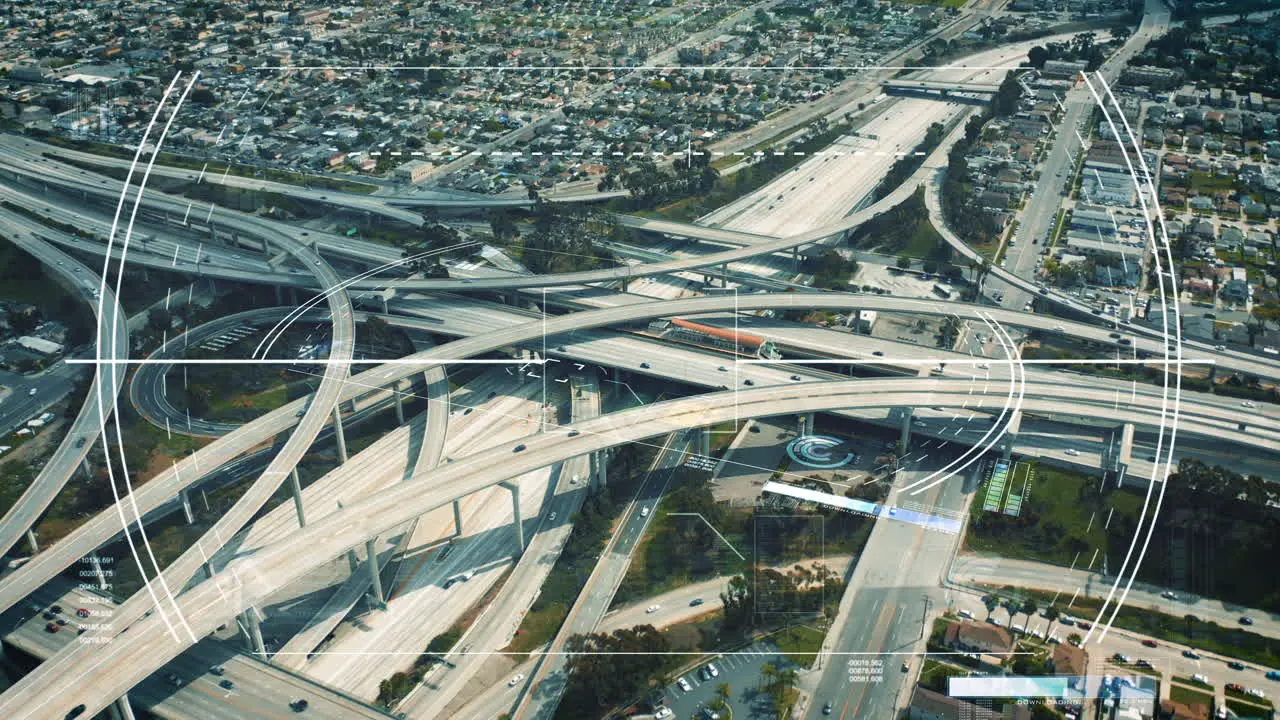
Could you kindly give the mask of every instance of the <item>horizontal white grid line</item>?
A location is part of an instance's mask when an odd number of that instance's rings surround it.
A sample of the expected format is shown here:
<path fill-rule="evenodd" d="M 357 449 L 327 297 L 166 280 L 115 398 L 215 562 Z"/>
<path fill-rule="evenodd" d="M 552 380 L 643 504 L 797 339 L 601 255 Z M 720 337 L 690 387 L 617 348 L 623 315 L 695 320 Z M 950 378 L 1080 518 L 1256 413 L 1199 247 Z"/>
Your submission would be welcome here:
<path fill-rule="evenodd" d="M 852 151 L 848 152 L 834 151 L 756 151 L 752 152 L 736 151 L 696 151 L 673 150 L 669 151 L 639 151 L 628 153 L 613 151 L 608 154 L 614 157 L 634 158 L 639 157 L 679 157 L 690 155 L 701 157 L 710 155 L 715 157 L 734 156 L 740 157 L 772 155 L 777 156 L 793 155 L 798 157 L 824 155 L 841 156 L 861 156 L 869 154 L 900 157 L 911 156 L 926 156 L 925 152 Z M 558 156 L 569 154 L 576 156 L 585 156 L 584 152 L 576 151 L 569 153 L 557 151 L 546 153 L 539 151 L 500 151 L 469 150 L 464 152 L 454 153 L 446 151 L 427 152 L 417 151 L 406 153 L 395 151 L 370 151 L 366 154 L 372 157 L 412 155 L 419 156 L 459 158 L 469 156 L 509 156 L 513 157 L 553 155 Z M 593 151 L 591 157 L 602 157 L 605 153 L 598 151 Z"/>
<path fill-rule="evenodd" d="M 796 364 L 848 364 L 881 363 L 971 365 L 985 364 L 996 365 L 1059 365 L 1082 364 L 1112 365 L 1131 364 L 1216 364 L 1216 358 L 1173 359 L 1152 358 L 1146 359 L 1099 359 L 1095 358 L 1081 359 L 991 359 L 975 358 L 971 359 L 937 358 L 896 358 L 874 357 L 865 359 L 735 359 L 735 363 L 768 365 L 777 364 L 785 365 Z"/>
<path fill-rule="evenodd" d="M 325 358 L 321 359 L 255 359 L 251 358 L 203 359 L 181 358 L 174 359 L 156 358 L 128 358 L 124 359 L 66 359 L 67 364 L 84 365 L 212 365 L 235 364 L 272 365 L 370 365 L 417 365 L 460 364 L 485 365 L 543 365 L 549 361 L 542 359 L 532 360 L 500 359 L 452 359 L 448 358 L 415 360 L 406 358 L 396 358 L 384 359 L 375 358 L 343 360 Z"/>
<path fill-rule="evenodd" d="M 796 71 L 863 70 L 909 71 L 922 70 L 966 70 L 991 71 L 1024 69 L 1017 65 L 986 66 L 982 65 L 907 66 L 855 65 L 753 66 L 731 65 L 727 66 L 703 65 L 688 66 L 672 65 L 645 65 L 629 66 L 607 65 L 553 65 L 519 66 L 469 65 L 458 66 L 424 65 L 406 66 L 386 65 L 352 66 L 336 65 L 295 65 L 297 66 L 259 67 L 254 70 L 286 73 L 293 72 L 326 70 L 351 72 L 372 70 L 377 71 L 467 71 L 488 70 L 508 72 L 569 71 L 684 71 L 772 71 L 777 72 Z"/>

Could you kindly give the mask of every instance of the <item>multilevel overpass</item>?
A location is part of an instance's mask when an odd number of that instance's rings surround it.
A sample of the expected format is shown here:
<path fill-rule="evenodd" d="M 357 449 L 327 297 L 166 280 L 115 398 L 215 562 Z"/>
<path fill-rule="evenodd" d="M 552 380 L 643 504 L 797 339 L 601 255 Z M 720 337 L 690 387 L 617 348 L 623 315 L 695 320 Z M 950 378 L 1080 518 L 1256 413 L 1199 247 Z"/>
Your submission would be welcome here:
<path fill-rule="evenodd" d="M 554 274 L 471 279 L 389 279 L 370 276 L 347 282 L 350 290 L 497 291 L 619 281 L 635 277 L 682 272 L 739 261 L 758 255 L 797 247 L 852 229 L 879 213 L 893 207 L 914 192 L 917 182 L 932 181 L 935 169 L 945 166 L 947 150 L 963 128 L 959 125 L 911 178 L 880 201 L 843 219 L 839 223 L 767 243 L 758 243 L 759 236 L 749 234 L 754 244 L 697 257 L 598 270 Z M 370 243 L 353 243 L 351 239 L 312 233 L 220 208 L 213 213 L 224 224 L 258 236 L 285 232 L 302 242 L 313 242 L 319 247 L 370 262 L 401 263 L 400 251 Z M 1206 343 L 1184 342 L 1183 347 L 1212 355 L 1222 368 L 1270 379 L 1280 379 L 1280 364 L 1240 352 L 1219 352 Z M 1091 308 L 1076 298 L 1038 285 L 999 268 L 991 268 L 991 274 L 1012 285 L 1076 313 L 1080 317 L 1090 317 Z M 722 240 L 738 232 L 657 219 L 638 218 L 633 226 L 663 233 Z M 1122 330 L 1143 338 L 1134 340 L 1144 352 L 1164 354 L 1166 343 L 1176 342 L 1173 337 L 1137 324 L 1122 324 Z M 182 200 L 152 193 L 143 197 L 143 202 L 176 213 L 186 208 Z M 983 258 L 949 232 L 943 234 L 967 260 L 978 262 Z M 55 178 L 74 190 L 83 182 L 56 172 L 44 175 L 30 175 L 34 180 Z M 1040 315 L 1030 326 L 1048 330 L 1066 322 Z M 294 273 L 279 273 L 272 279 L 291 284 L 307 276 Z M 30 168 L 19 164 L 25 174 L 35 172 Z M 106 189 L 94 189 L 94 193 L 109 193 Z M 254 273 L 233 273 L 237 276 L 250 276 Z M 10 162 L 0 157 L 0 166 Z"/>
<path fill-rule="evenodd" d="M 645 316 L 659 316 L 674 311 L 724 311 L 724 298 L 698 298 L 687 300 L 647 303 L 646 311 L 637 311 L 641 306 L 626 306 L 533 322 L 457 342 L 412 356 L 421 366 L 403 365 L 375 368 L 352 378 L 338 399 L 344 401 L 401 380 L 431 364 L 540 340 L 544 336 L 567 332 L 584 327 L 605 325 Z M 301 399 L 245 425 L 179 464 L 172 473 L 163 473 L 140 489 L 136 499 L 141 512 L 172 497 L 199 476 L 198 466 L 212 467 L 289 428 L 298 421 L 294 414 L 305 406 L 307 399 Z M 54 573 L 89 552 L 120 529 L 117 522 L 105 514 L 84 525 L 63 542 L 31 560 L 28 565 L 0 583 L 0 597 L 6 606 L 22 598 Z M 1117 423 L 1133 422 L 1144 427 L 1160 427 L 1165 420 L 1151 394 L 1159 388 L 1141 388 L 1141 409 L 1126 408 L 1111 390 L 1093 392 L 1095 399 L 1087 404 L 1080 399 L 1085 390 L 1070 384 L 1053 383 L 1053 399 L 1028 401 L 1022 409 L 1028 412 L 1076 413 Z M 1243 444 L 1273 451 L 1280 449 L 1280 439 L 1275 432 L 1253 427 L 1258 414 L 1229 407 L 1202 408 L 1187 406 L 1179 423 L 1181 433 L 1211 437 L 1230 437 Z M 906 406 L 970 402 L 973 390 L 971 381 L 915 379 L 900 381 L 863 381 L 864 392 L 871 388 L 888 389 L 884 382 L 917 382 L 915 393 L 903 393 L 897 401 Z M 813 298 L 786 294 L 774 298 L 773 306 L 811 307 Z M 946 382 L 964 386 L 964 392 L 955 391 L 953 399 L 940 391 Z M 806 383 L 809 393 L 825 393 L 825 383 L 820 391 Z M 756 411 L 750 407 L 742 407 L 743 417 Z M 1249 425 L 1249 432 L 1238 432 L 1241 423 Z M 819 295 L 814 297 L 838 300 L 839 296 Z M 740 396 L 755 391 L 743 390 Z"/>
<path fill-rule="evenodd" d="M 33 555 L 37 550 L 36 541 L 31 529 L 82 464 L 96 441 L 105 442 L 106 425 L 104 419 L 112 414 L 127 368 L 118 365 L 107 372 L 94 372 L 94 378 L 81 407 L 65 435 L 37 476 L 0 520 L 0 553 L 8 552 L 26 532 Z M 64 283 L 93 307 L 98 328 L 98 346 L 105 357 L 126 357 L 129 350 L 127 320 L 110 285 L 103 284 L 99 276 L 74 258 L 32 235 L 34 222 L 28 221 L 0 226 L 0 234 L 44 263 L 50 272 L 61 275 Z M 100 292 L 100 299 L 94 297 L 94 291 Z"/>
<path fill-rule="evenodd" d="M 388 720 L 391 716 L 365 703 L 303 676 L 237 651 L 232 645 L 236 640 L 206 637 L 170 661 L 160 671 L 133 688 L 127 696 L 131 707 L 161 720 L 179 720 L 224 718 L 228 720 L 277 720 L 289 711 L 287 703 L 294 698 L 308 699 L 307 718 Z M 0 617 L 4 622 L 6 651 L 17 651 L 44 662 L 66 646 L 80 641 L 76 626 L 110 622 L 113 603 L 109 598 L 59 580 L 33 594 L 29 607 L 14 608 Z M 48 633 L 42 612 L 56 605 L 62 607 L 57 616 L 69 622 L 56 633 Z M 85 608 L 91 616 L 80 619 L 74 612 Z M 229 689 L 218 685 L 224 679 L 234 685 Z M 181 686 L 173 685 L 170 675 L 179 678 Z M 221 675 L 210 672 L 212 667 L 221 667 Z"/>
<path fill-rule="evenodd" d="M 902 91 L 922 91 L 944 93 L 952 92 L 991 95 L 997 93 L 1000 86 L 996 83 L 934 81 L 923 80 L 887 80 L 881 84 L 887 92 Z"/>
<path fill-rule="evenodd" d="M 562 429 L 532 436 L 463 458 L 371 496 L 298 531 L 290 539 L 243 558 L 177 598 L 194 636 L 170 633 L 156 616 L 144 618 L 103 646 L 84 645 L 57 659 L 55 668 L 39 668 L 0 697 L 0 713 L 11 718 L 60 717 L 80 702 L 97 711 L 229 618 L 300 578 L 306 571 L 395 526 L 522 473 L 582 455 L 668 433 L 731 421 L 736 417 L 759 417 L 820 412 L 850 407 L 913 406 L 922 402 L 958 408 L 972 399 L 966 380 L 912 378 L 869 382 L 864 380 L 788 385 L 698 396 L 653 404 L 578 423 L 569 431 Z M 1156 427 L 1165 421 L 1160 408 L 1124 403 L 1115 408 L 1113 395 L 1050 384 L 1023 387 L 1022 409 L 1028 412 L 1060 412 L 1103 415 L 1117 421 Z M 1179 432 L 1197 434 L 1221 432 L 1202 419 L 1181 418 Z M 1280 439 L 1251 436 L 1251 441 L 1280 450 Z M 74 693 L 58 692 L 69 683 L 77 689 Z"/>
<path fill-rule="evenodd" d="M 739 310 L 802 308 L 807 310 L 844 308 L 865 300 L 890 300 L 885 298 L 857 295 L 778 293 L 733 297 L 707 297 L 651 302 L 546 318 L 464 339 L 409 356 L 398 364 L 373 368 L 350 378 L 336 398 L 339 403 L 390 386 L 430 367 L 508 347 L 543 343 L 541 339 L 588 328 L 609 326 L 653 318 L 734 310 L 736 301 Z M 148 482 L 131 499 L 143 514 L 171 499 L 207 470 L 234 458 L 277 435 L 288 431 L 299 421 L 295 414 L 313 404 L 310 397 L 297 400 L 258 418 L 219 439 Z M 0 607 L 9 607 L 58 572 L 113 537 L 121 528 L 114 514 L 104 512 L 28 563 L 21 570 L 0 581 Z M 1280 420 L 1270 407 L 1248 411 L 1215 405 L 1204 411 L 1216 420 L 1216 432 L 1245 445 L 1261 438 L 1256 423 L 1262 416 L 1272 428 L 1280 425 Z M 945 315 L 944 305 L 930 301 L 912 301 L 924 312 Z M 1150 393 L 1162 393 L 1159 387 L 1136 385 L 1134 391 L 1150 403 Z M 1074 375 L 1062 380 L 1063 389 L 1078 389 L 1082 379 Z M 1197 405 L 1184 402 L 1183 413 L 1193 412 Z M 1237 430 L 1240 423 L 1246 424 L 1248 431 Z"/>

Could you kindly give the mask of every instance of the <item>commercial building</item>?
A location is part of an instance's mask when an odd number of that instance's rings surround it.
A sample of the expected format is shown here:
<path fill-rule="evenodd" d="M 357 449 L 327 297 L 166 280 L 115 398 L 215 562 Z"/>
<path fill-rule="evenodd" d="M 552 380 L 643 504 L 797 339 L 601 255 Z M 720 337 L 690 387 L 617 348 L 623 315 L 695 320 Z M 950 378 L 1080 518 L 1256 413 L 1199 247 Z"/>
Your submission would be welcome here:
<path fill-rule="evenodd" d="M 399 181 L 411 184 L 416 184 L 427 178 L 433 168 L 431 164 L 421 160 L 412 160 L 397 167 L 394 172 L 395 178 Z"/>
<path fill-rule="evenodd" d="M 63 347 L 61 344 L 40 338 L 31 336 L 23 336 L 18 338 L 18 344 L 27 349 L 40 354 L 52 356 L 62 353 Z"/>

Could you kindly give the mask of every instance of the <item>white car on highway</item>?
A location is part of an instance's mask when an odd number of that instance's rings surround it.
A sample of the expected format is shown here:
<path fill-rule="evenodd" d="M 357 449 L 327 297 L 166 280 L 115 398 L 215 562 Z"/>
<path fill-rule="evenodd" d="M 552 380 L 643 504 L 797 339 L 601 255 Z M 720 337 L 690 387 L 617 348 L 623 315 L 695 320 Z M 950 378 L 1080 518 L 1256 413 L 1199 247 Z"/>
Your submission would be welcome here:
<path fill-rule="evenodd" d="M 660 605 L 655 604 L 647 607 L 645 611 L 646 614 L 651 614 L 656 612 L 660 609 Z"/>
<path fill-rule="evenodd" d="M 509 680 L 508 685 L 510 687 L 516 686 L 519 682 L 523 680 L 525 676 L 522 674 L 517 674 Z"/>

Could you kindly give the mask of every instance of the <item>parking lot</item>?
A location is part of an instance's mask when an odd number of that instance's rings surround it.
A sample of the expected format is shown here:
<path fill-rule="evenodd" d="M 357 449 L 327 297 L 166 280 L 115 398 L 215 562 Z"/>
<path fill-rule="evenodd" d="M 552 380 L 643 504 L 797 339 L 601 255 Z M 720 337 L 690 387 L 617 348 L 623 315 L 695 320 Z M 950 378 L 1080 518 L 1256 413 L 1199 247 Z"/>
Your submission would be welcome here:
<path fill-rule="evenodd" d="M 793 666 L 772 643 L 765 641 L 719 657 L 713 663 L 719 671 L 718 676 L 705 681 L 699 678 L 696 669 L 684 674 L 691 688 L 687 693 L 674 684 L 666 687 L 664 692 L 675 719 L 704 718 L 701 709 L 717 697 L 717 685 L 727 683 L 730 689 L 729 703 L 734 720 L 740 720 L 773 718 L 772 701 L 760 688 L 762 680 L 760 670 L 763 665 L 772 663 L 780 669 Z"/>

